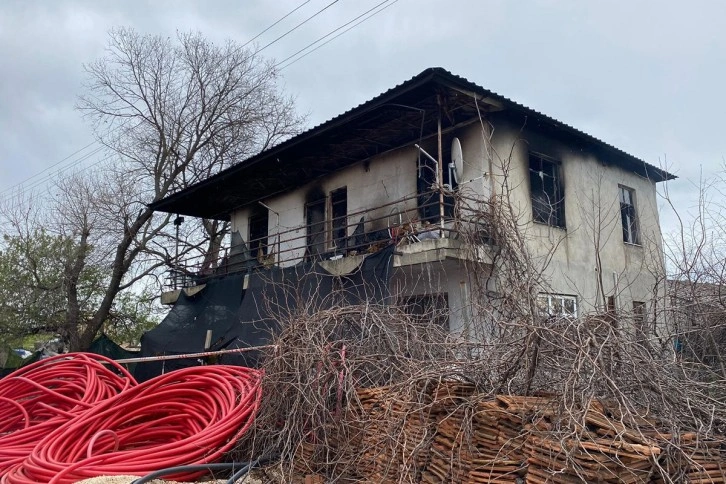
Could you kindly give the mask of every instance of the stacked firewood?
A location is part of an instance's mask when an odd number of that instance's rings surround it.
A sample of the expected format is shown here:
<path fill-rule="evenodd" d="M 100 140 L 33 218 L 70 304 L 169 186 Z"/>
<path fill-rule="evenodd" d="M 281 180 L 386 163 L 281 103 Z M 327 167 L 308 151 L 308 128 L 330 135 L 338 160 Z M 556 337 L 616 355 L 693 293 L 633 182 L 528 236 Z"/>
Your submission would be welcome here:
<path fill-rule="evenodd" d="M 674 439 L 672 435 L 666 435 L 673 441 L 677 441 L 680 452 L 676 453 L 671 452 L 661 462 L 668 476 L 673 476 L 675 481 L 687 482 L 694 484 L 711 484 L 726 483 L 726 442 L 709 439 L 700 439 L 697 433 L 686 433 L 678 436 Z M 658 484 L 667 482 L 659 475 L 653 482 Z"/>
<path fill-rule="evenodd" d="M 429 416 L 430 395 L 421 392 L 422 402 L 409 398 L 391 397 L 386 388 L 362 389 L 358 391 L 359 408 L 353 412 L 353 425 L 359 428 L 358 432 L 359 438 L 351 450 L 353 454 L 349 457 L 358 461 L 357 472 L 363 479 L 375 482 L 396 482 L 401 475 L 417 476 L 429 459 L 430 443 L 433 432 L 433 422 Z"/>
<path fill-rule="evenodd" d="M 491 396 L 477 395 L 473 386 L 460 382 L 443 382 L 404 392 L 390 388 L 369 388 L 357 390 L 358 402 L 345 418 L 352 429 L 348 442 L 337 442 L 337 461 L 348 463 L 350 477 L 362 482 L 487 483 L 570 483 L 574 482 L 627 483 L 668 482 L 661 475 L 668 475 L 672 481 L 726 483 L 726 449 L 724 441 L 698 439 L 696 434 L 673 435 L 656 432 L 654 422 L 644 419 L 640 422 L 627 421 L 597 400 L 578 410 L 580 419 L 563 419 L 559 401 L 553 397 Z"/>

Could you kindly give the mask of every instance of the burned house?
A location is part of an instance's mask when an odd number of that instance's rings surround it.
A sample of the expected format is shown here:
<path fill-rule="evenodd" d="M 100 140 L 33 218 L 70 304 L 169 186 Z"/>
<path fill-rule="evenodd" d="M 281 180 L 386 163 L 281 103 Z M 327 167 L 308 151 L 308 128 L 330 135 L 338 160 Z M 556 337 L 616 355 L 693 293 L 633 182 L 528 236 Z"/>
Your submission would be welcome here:
<path fill-rule="evenodd" d="M 462 227 L 470 227 L 474 213 L 485 212 L 490 201 L 505 198 L 534 260 L 540 260 L 544 283 L 537 299 L 543 311 L 556 315 L 581 315 L 604 308 L 642 309 L 653 296 L 656 273 L 662 264 L 661 238 L 656 201 L 656 184 L 674 176 L 587 134 L 439 68 L 430 68 L 353 109 L 154 204 L 154 210 L 187 216 L 231 221 L 232 241 L 214 264 L 214 273 L 187 280 L 185 297 L 223 277 L 238 276 L 239 291 L 246 291 L 254 274 L 316 264 L 320 271 L 340 276 L 356 273 L 371 256 L 390 247 L 382 282 L 386 290 L 376 294 L 407 305 L 413 313 L 433 307 L 444 309 L 442 321 L 452 332 L 465 331 L 472 289 L 469 261 L 475 260 L 479 272 L 493 269 L 496 243 L 488 238 L 483 227 L 480 238 L 462 237 Z M 171 304 L 180 294 L 178 286 L 163 296 Z M 186 265 L 186 274 L 201 269 Z M 491 287 L 491 292 L 506 291 L 504 287 Z"/>

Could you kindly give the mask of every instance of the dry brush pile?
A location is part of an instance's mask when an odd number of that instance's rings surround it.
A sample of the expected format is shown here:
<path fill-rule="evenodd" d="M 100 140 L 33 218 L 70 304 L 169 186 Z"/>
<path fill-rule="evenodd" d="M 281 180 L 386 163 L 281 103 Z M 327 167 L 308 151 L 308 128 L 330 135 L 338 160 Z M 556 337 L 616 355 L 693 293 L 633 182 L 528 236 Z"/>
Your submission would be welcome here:
<path fill-rule="evenodd" d="M 623 337 L 606 318 L 566 319 L 530 327 L 533 336 L 508 343 L 527 355 L 525 345 L 537 346 L 536 370 L 511 358 L 513 351 L 459 341 L 438 327 L 421 327 L 393 307 L 358 306 L 321 311 L 294 319 L 278 338 L 278 350 L 267 355 L 264 400 L 253 435 L 244 444 L 245 452 L 283 454 L 287 472 L 325 475 L 330 479 L 382 482 L 488 482 L 495 477 L 506 483 L 526 476 L 527 482 L 554 482 L 591 481 L 596 474 L 604 482 L 684 482 L 687 476 L 693 482 L 724 482 L 715 476 L 723 476 L 725 406 L 719 393 L 724 388 L 691 380 L 682 362 L 668 358 L 656 359 L 645 347 Z"/>
<path fill-rule="evenodd" d="M 564 482 L 600 480 L 610 482 L 724 482 L 722 463 L 726 446 L 726 385 L 723 379 L 703 379 L 699 365 L 678 358 L 658 341 L 625 331 L 615 314 L 603 314 L 577 318 L 544 318 L 538 315 L 536 296 L 543 284 L 540 261 L 531 259 L 512 216 L 503 204 L 470 213 L 472 243 L 487 237 L 496 251 L 492 262 L 478 264 L 476 255 L 469 259 L 476 289 L 469 325 L 463 333 L 451 333 L 435 323 L 438 315 L 412 317 L 396 304 L 341 306 L 320 310 L 301 304 L 296 312 L 279 317 L 282 329 L 275 342 L 277 348 L 264 356 L 264 399 L 254 430 L 240 446 L 240 454 L 280 454 L 286 473 L 323 474 L 331 481 L 362 480 L 381 482 L 497 481 Z M 490 291 L 492 286 L 508 288 L 504 291 Z"/>

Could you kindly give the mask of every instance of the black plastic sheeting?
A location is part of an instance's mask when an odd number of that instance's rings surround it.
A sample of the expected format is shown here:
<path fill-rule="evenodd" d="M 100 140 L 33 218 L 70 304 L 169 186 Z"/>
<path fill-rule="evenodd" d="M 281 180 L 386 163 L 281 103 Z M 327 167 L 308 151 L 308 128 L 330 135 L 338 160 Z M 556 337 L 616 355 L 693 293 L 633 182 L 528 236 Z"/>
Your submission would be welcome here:
<path fill-rule="evenodd" d="M 95 339 L 87 351 L 91 353 L 102 355 L 115 360 L 139 357 L 140 351 L 131 351 L 124 348 L 113 341 L 106 334 L 100 334 L 102 335 Z M 122 365 L 129 371 L 133 373 L 136 363 L 127 363 Z"/>
<path fill-rule="evenodd" d="M 295 312 L 302 311 L 310 312 L 337 306 L 355 305 L 366 301 L 383 304 L 389 296 L 389 282 L 394 248 L 391 246 L 366 257 L 358 268 L 345 275 L 332 275 L 318 263 L 307 261 L 288 268 L 259 269 L 249 273 L 247 288 L 243 290 L 244 273 L 210 280 L 201 292 L 188 297 L 183 290 L 171 311 L 157 327 L 145 333 L 141 339 L 141 357 L 203 352 L 207 331 L 212 330 L 211 350 L 264 346 L 270 343 L 274 334 Z M 210 363 L 204 360 L 188 358 L 136 364 L 135 376 L 141 382 L 174 369 Z M 225 354 L 213 359 L 216 363 L 258 367 L 261 355 L 258 350 L 248 352 Z"/>

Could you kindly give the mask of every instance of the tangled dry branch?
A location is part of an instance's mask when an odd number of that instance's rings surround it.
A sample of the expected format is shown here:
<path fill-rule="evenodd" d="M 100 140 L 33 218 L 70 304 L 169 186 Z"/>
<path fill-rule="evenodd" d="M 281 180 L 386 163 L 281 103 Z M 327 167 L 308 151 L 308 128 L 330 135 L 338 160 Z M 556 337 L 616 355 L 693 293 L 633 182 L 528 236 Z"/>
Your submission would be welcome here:
<path fill-rule="evenodd" d="M 381 305 L 367 304 L 318 309 L 301 299 L 294 312 L 281 315 L 275 351 L 264 355 L 264 402 L 254 430 L 238 450 L 246 454 L 281 453 L 285 472 L 321 473 L 330 480 L 363 479 L 376 482 L 439 482 L 446 479 L 488 482 L 497 471 L 502 483 L 524 478 L 532 482 L 592 481 L 594 475 L 606 482 L 681 482 L 687 478 L 723 482 L 726 441 L 726 382 L 700 361 L 685 358 L 675 350 L 665 329 L 649 334 L 633 331 L 629 316 L 606 311 L 579 317 L 546 317 L 538 310 L 537 295 L 547 285 L 543 274 L 551 254 L 532 256 L 508 199 L 495 197 L 485 205 L 468 201 L 462 191 L 456 204 L 462 222 L 457 229 L 462 246 L 471 250 L 463 259 L 473 287 L 465 327 L 454 333 L 439 324 L 440 314 L 412 315 L 393 297 Z"/>

